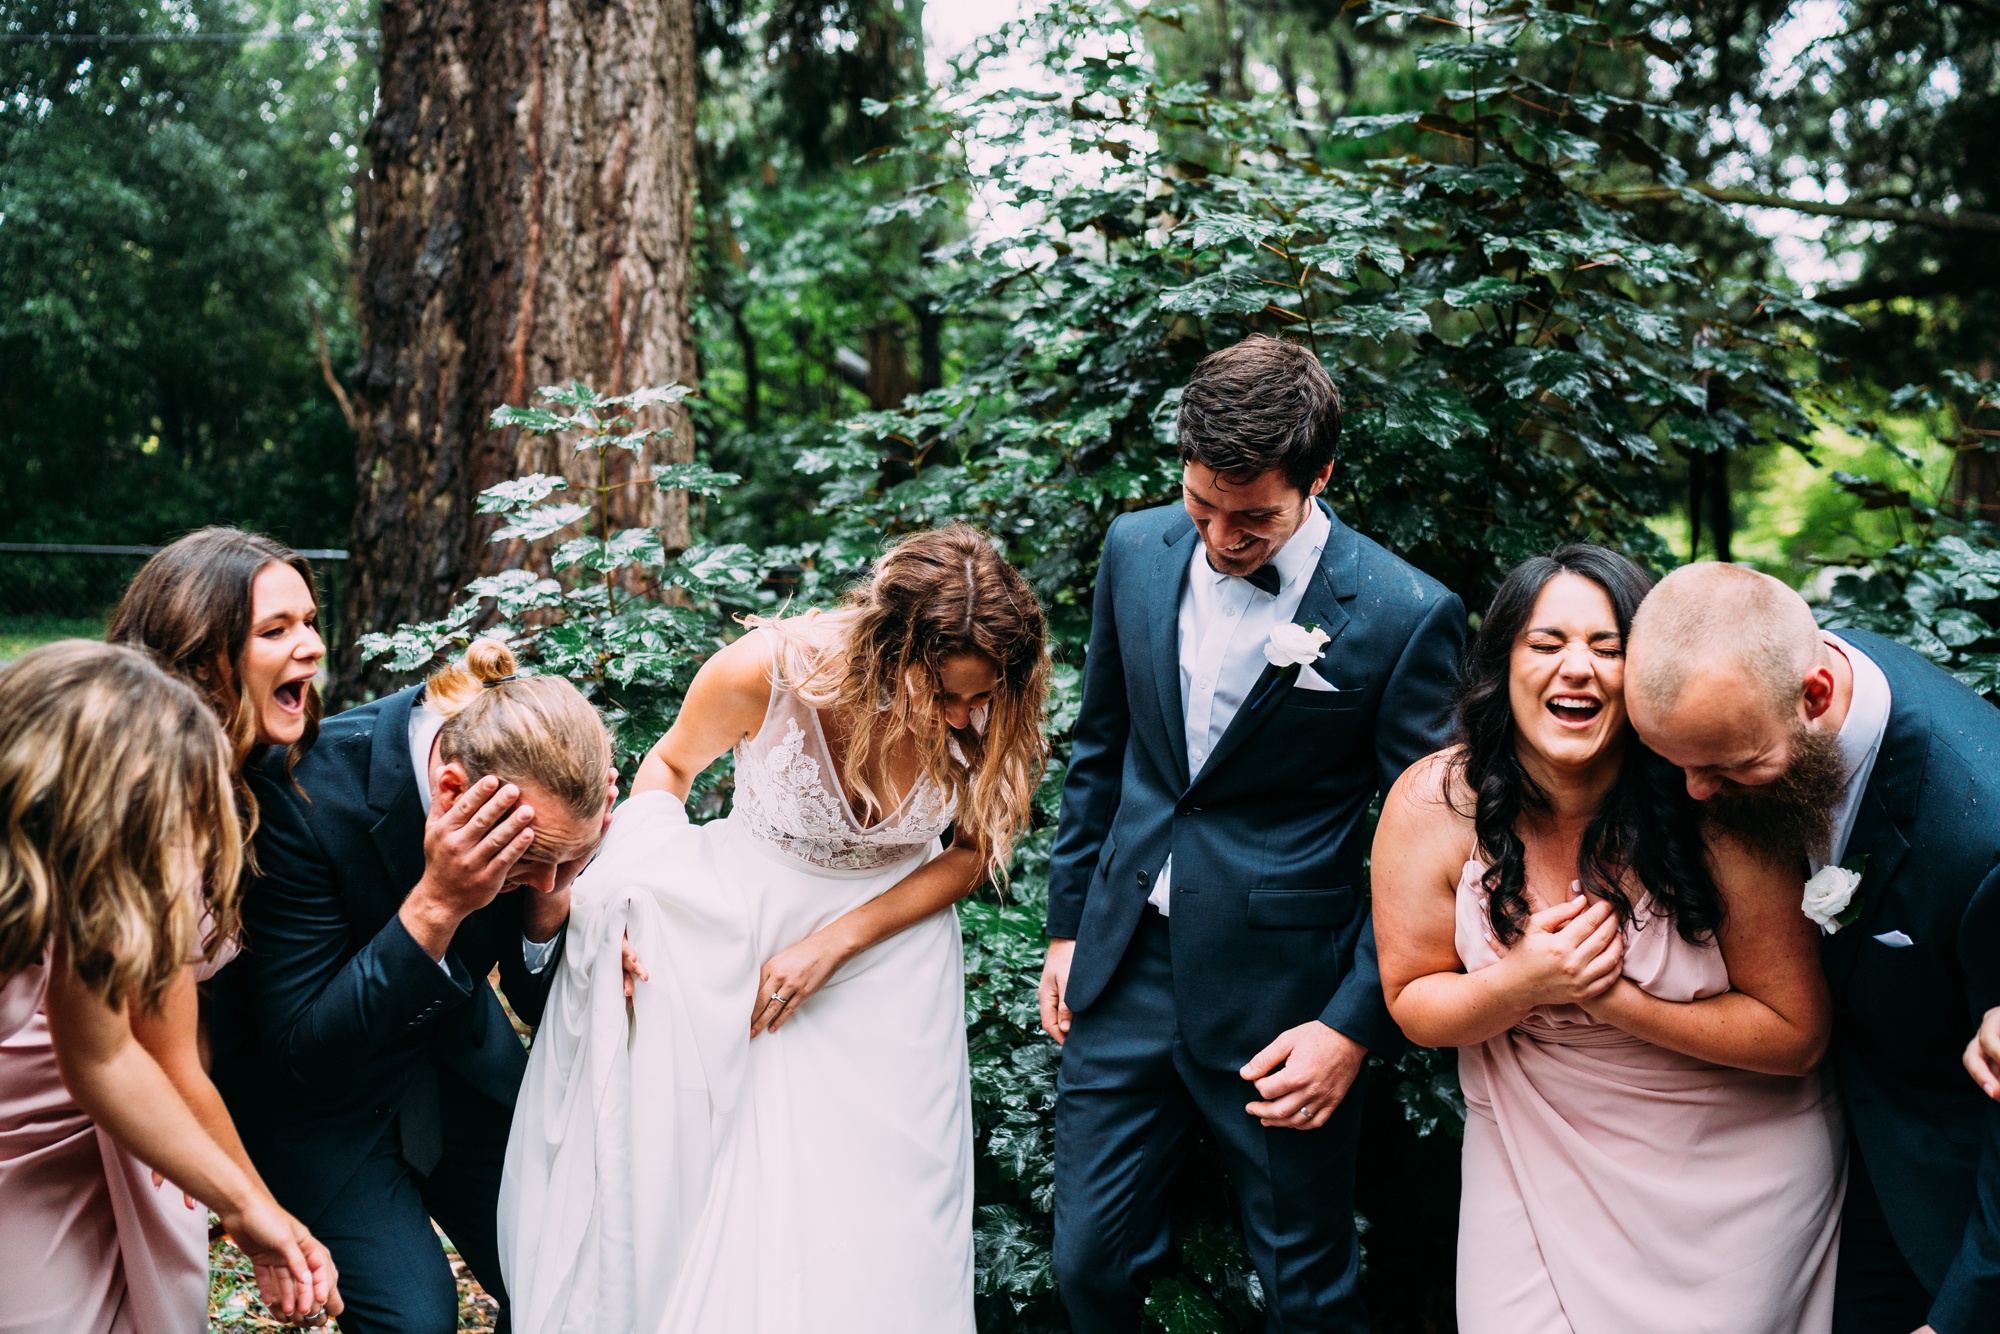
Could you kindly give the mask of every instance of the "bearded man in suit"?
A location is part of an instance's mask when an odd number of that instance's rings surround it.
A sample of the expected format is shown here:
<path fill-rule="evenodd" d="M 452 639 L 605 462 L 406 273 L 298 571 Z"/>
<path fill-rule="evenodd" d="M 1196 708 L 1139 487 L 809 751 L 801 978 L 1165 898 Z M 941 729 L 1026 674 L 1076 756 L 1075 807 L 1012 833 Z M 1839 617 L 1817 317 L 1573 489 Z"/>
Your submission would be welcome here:
<path fill-rule="evenodd" d="M 1972 1334 L 2000 1329 L 2000 1112 L 1962 1072 L 1959 1061 L 1982 1012 L 2000 999 L 2000 710 L 1902 644 L 1858 630 L 1822 631 L 1802 598 L 1777 580 L 1739 566 L 1703 562 L 1674 572 L 1653 589 L 1634 618 L 1627 646 L 1626 699 L 1633 726 L 1651 749 L 1684 769 L 1688 788 L 1713 820 L 1801 875 L 1803 910 L 1823 927 L 1822 959 L 1836 1008 L 1829 1058 L 1848 1116 L 1849 1154 L 1833 1327 L 1835 1334 Z"/>

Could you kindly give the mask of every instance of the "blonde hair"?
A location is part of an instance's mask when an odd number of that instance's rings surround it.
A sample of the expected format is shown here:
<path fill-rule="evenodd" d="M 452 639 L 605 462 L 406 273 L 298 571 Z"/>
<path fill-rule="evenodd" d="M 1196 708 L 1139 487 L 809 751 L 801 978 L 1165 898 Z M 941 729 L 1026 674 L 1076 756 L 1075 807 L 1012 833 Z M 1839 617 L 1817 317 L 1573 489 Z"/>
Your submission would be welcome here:
<path fill-rule="evenodd" d="M 561 802 L 576 819 L 592 822 L 601 816 L 607 791 L 606 774 L 612 763 L 611 739 L 595 710 L 573 684 L 559 676 L 520 676 L 512 650 L 495 639 L 474 640 L 461 662 L 445 666 L 425 681 L 424 704 L 446 717 L 437 742 L 440 759 L 463 762 L 473 780 L 490 775 L 538 785 Z"/>
<path fill-rule="evenodd" d="M 199 953 L 212 959 L 237 930 L 243 836 L 233 795 L 228 743 L 207 702 L 194 689 L 168 675 L 144 651 L 71 639 L 38 648 L 0 673 L 0 909 L 0 976 L 10 975 L 38 959 L 54 937 L 66 945 L 73 968 L 89 989 L 115 1007 L 131 994 L 151 1007 L 176 972 Z M 208 939 L 200 939 L 204 906 L 211 921 Z"/>
<path fill-rule="evenodd" d="M 879 560 L 872 578 L 851 591 L 844 602 L 840 642 L 816 651 L 785 630 L 786 622 L 760 622 L 779 632 L 780 656 L 797 655 L 799 666 L 780 669 L 804 702 L 849 721 L 840 778 L 878 820 L 889 811 L 890 756 L 909 743 L 920 756 L 920 781 L 931 782 L 956 800 L 955 839 L 978 849 L 995 881 L 1005 882 L 1014 841 L 1028 826 L 1048 750 L 1041 726 L 1049 670 L 1043 610 L 1024 578 L 997 552 L 988 536 L 966 524 L 906 536 Z M 947 724 L 939 701 L 941 669 L 946 659 L 971 654 L 992 663 L 999 677 L 985 725 L 956 731 Z"/>

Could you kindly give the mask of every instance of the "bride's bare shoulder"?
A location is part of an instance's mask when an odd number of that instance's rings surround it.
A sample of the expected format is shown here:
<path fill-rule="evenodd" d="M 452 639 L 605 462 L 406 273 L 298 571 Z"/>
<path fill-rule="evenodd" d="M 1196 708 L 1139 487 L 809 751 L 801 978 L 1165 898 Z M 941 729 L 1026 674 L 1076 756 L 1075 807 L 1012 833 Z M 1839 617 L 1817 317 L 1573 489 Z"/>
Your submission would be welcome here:
<path fill-rule="evenodd" d="M 754 701 L 760 705 L 768 700 L 771 688 L 773 663 L 777 648 L 774 634 L 767 625 L 751 625 L 746 632 L 711 655 L 698 674 L 696 687 L 705 686 L 715 694 L 738 698 L 747 704 Z"/>

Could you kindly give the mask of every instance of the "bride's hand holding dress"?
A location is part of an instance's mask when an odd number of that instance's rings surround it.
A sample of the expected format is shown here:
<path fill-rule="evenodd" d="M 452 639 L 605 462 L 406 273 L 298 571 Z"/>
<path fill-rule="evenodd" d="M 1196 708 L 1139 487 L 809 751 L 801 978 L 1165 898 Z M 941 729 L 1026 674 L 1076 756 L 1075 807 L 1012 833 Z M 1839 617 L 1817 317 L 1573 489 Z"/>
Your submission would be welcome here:
<path fill-rule="evenodd" d="M 877 898 L 859 906 L 768 959 L 762 965 L 751 1020 L 751 1036 L 781 1028 L 791 1014 L 854 956 L 965 897 L 984 875 L 983 859 L 973 847 L 953 846 Z M 633 794 L 665 790 L 684 803 L 697 776 L 729 750 L 754 736 L 763 725 L 771 703 L 772 645 L 768 635 L 752 633 L 735 642 L 706 663 L 693 684 L 679 719 L 641 763 Z M 990 664 L 959 662 L 946 664 L 942 703 L 951 726 L 966 727 L 974 710 L 988 705 L 995 683 Z M 899 776 L 904 793 L 918 779 L 914 764 Z"/>

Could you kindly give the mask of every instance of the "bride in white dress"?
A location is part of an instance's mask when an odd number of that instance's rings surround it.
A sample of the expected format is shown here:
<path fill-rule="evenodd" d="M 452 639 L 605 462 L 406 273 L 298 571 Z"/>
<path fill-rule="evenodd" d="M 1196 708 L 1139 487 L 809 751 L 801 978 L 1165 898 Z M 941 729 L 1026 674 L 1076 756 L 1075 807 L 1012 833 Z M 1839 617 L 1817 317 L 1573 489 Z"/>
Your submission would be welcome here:
<path fill-rule="evenodd" d="M 517 1334 L 972 1334 L 972 1139 L 956 901 L 1006 865 L 1046 758 L 1039 728 L 1047 672 L 1042 614 L 1030 588 L 976 530 L 958 527 L 907 537 L 838 611 L 760 623 L 702 667 L 677 722 L 647 757 L 599 855 L 575 885 L 565 954 L 535 1043 L 508 1144 L 498 1224 L 502 1260 Z M 682 804 L 697 774 L 734 747 L 735 808 L 724 820 L 692 826 Z"/>

